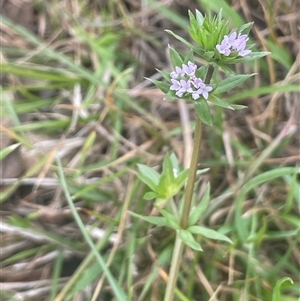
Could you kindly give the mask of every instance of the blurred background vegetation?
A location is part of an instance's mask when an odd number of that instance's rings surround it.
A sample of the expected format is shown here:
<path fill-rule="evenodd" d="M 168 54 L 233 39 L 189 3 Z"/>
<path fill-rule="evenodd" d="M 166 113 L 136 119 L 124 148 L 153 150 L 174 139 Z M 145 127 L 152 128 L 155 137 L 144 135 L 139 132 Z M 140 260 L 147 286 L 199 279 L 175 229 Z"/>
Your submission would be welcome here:
<path fill-rule="evenodd" d="M 153 205 L 142 198 L 147 189 L 135 175 L 137 162 L 159 169 L 166 153 L 175 152 L 183 166 L 188 166 L 190 154 L 195 113 L 192 104 L 179 101 L 163 101 L 164 95 L 143 77 L 161 78 L 155 68 L 171 71 L 168 54 L 168 44 L 184 53 L 189 50 L 163 30 L 169 29 L 187 39 L 188 11 L 217 12 L 222 8 L 225 18 L 231 18 L 234 26 L 254 21 L 250 36 L 257 49 L 272 52 L 269 56 L 249 65 L 241 64 L 235 66 L 237 73 L 258 73 L 229 95 L 226 101 L 249 106 L 242 111 L 226 111 L 213 107 L 214 126 L 205 128 L 200 168 L 210 168 L 199 180 L 195 192 L 195 201 L 200 201 L 208 181 L 212 187 L 212 198 L 208 209 L 199 223 L 221 231 L 235 242 L 231 246 L 199 237 L 204 253 L 185 249 L 175 300 L 246 301 L 295 301 L 299 300 L 299 260 L 300 256 L 299 233 L 300 180 L 295 168 L 300 160 L 299 57 L 300 30 L 299 0 L 181 0 L 1 0 L 1 190 L 1 300 L 67 301 L 118 300 L 118 294 L 123 290 L 129 300 L 162 300 L 174 241 L 174 234 L 171 230 L 152 226 L 131 217 L 127 211 L 150 215 Z M 101 259 L 106 262 L 115 281 L 100 267 Z M 272 299 L 273 290 L 281 291 L 279 299 Z M 285 277 L 290 277 L 295 283 L 283 282 Z M 248 179 L 240 186 L 240 179 Z"/>

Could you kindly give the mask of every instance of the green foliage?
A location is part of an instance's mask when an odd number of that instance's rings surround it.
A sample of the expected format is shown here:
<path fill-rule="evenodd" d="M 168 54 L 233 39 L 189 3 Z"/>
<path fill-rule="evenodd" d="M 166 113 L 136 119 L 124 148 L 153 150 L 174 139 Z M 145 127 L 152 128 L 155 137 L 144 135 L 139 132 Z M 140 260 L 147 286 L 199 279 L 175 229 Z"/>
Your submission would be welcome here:
<path fill-rule="evenodd" d="M 231 90 L 235 87 L 239 85 L 252 76 L 256 75 L 254 74 L 244 74 L 242 75 L 237 75 L 229 77 L 223 80 L 218 83 L 216 88 L 214 91 L 215 94 L 221 94 Z"/>
<path fill-rule="evenodd" d="M 139 171 L 137 174 L 140 179 L 153 190 L 144 195 L 144 198 L 150 200 L 148 199 L 154 198 L 166 200 L 172 197 L 179 192 L 185 183 L 187 179 L 188 175 L 188 169 L 186 170 L 180 171 L 178 164 L 178 161 L 174 153 L 170 155 L 166 155 L 163 162 L 163 169 L 161 174 L 158 174 L 154 169 L 150 168 L 146 165 L 138 164 Z"/>
<path fill-rule="evenodd" d="M 203 99 L 201 99 L 197 101 L 194 101 L 194 107 L 196 111 L 197 115 L 201 121 L 207 125 L 211 126 L 213 124 L 212 121 L 212 117 L 210 111 L 210 109 L 208 103 Z"/>
<path fill-rule="evenodd" d="M 223 234 L 211 229 L 197 225 L 198 222 L 208 205 L 210 197 L 210 185 L 208 185 L 205 193 L 202 199 L 196 207 L 190 212 L 189 221 L 189 227 L 186 229 L 182 229 L 180 225 L 179 220 L 171 213 L 164 209 L 157 207 L 158 211 L 162 214 L 162 217 L 150 216 L 143 216 L 130 211 L 129 212 L 131 215 L 140 219 L 148 222 L 157 226 L 167 226 L 177 231 L 178 231 L 180 237 L 184 243 L 193 249 L 199 251 L 203 251 L 201 247 L 198 243 L 193 236 L 193 234 L 200 234 L 205 237 L 216 240 L 227 241 L 225 242 L 233 243 L 228 237 Z M 147 177 L 144 175 L 150 172 L 151 174 L 149 167 L 143 165 L 139 165 L 140 171 L 139 178 L 142 180 L 150 187 L 150 185 L 154 187 L 153 182 L 151 179 L 151 176 Z M 164 164 L 164 170 L 168 170 L 171 166 L 174 168 L 177 164 L 177 158 L 172 154 L 170 157 L 166 155 L 167 161 L 165 158 Z M 154 171 L 154 181 L 158 181 L 158 174 Z M 169 162 L 173 160 L 173 163 Z"/>
<path fill-rule="evenodd" d="M 197 251 L 203 251 L 203 250 L 200 245 L 195 239 L 192 234 L 189 230 L 180 229 L 179 232 L 180 239 L 188 246 L 193 249 Z"/>
<path fill-rule="evenodd" d="M 4 16 L 0 18 L 4 38 L 2 72 L 4 76 L 0 105 L 1 118 L 11 120 L 11 125 L 3 127 L 14 141 L 0 152 L 1 163 L 18 148 L 22 154 L 37 153 L 37 163 L 26 162 L 27 170 L 17 179 L 1 179 L 1 202 L 6 202 L 3 207 L 3 254 L 15 248 L 15 253 L 3 258 L 1 264 L 5 272 L 26 264 L 26 269 L 43 269 L 43 257 L 53 259 L 45 264 L 52 269 L 51 284 L 44 287 L 45 300 L 53 301 L 60 295 L 66 301 L 81 298 L 91 299 L 87 288 L 94 287 L 105 272 L 100 265 L 107 266 L 113 278 L 106 277 L 103 294 L 121 294 L 115 299 L 139 300 L 162 299 L 165 283 L 162 279 L 162 268 L 169 266 L 175 238 L 167 228 L 171 228 L 188 247 L 198 251 L 191 257 L 183 255 L 191 267 L 201 265 L 201 270 L 208 279 L 213 292 L 205 292 L 194 269 L 180 271 L 175 292 L 176 300 L 197 301 L 200 294 L 203 300 L 223 297 L 228 300 L 299 301 L 298 268 L 295 256 L 299 241 L 299 224 L 298 209 L 300 204 L 298 170 L 292 167 L 297 161 L 295 138 L 287 134 L 275 150 L 262 157 L 289 116 L 300 88 L 295 79 L 295 44 L 292 31 L 285 35 L 271 32 L 276 26 L 274 20 L 282 20 L 285 28 L 294 28 L 291 7 L 282 0 L 276 7 L 268 0 L 257 16 L 263 21 L 262 10 L 269 18 L 267 27 L 258 29 L 271 34 L 261 36 L 258 44 L 271 51 L 270 60 L 260 60 L 253 69 L 253 61 L 267 55 L 268 51 L 260 52 L 254 44 L 251 53 L 244 58 L 219 56 L 207 34 L 211 29 L 208 22 L 219 22 L 218 18 L 212 16 L 212 10 L 218 13 L 221 7 L 223 19 L 228 19 L 238 32 L 248 33 L 251 27 L 227 0 L 197 0 L 197 5 L 205 10 L 209 19 L 197 11 L 188 14 L 151 0 L 144 3 L 147 8 L 140 27 L 140 14 L 130 11 L 130 3 L 124 8 L 120 1 L 86 5 L 74 0 L 74 16 L 66 7 L 61 10 L 61 1 L 43 1 L 29 1 L 35 12 L 34 30 L 27 29 Z M 153 16 L 167 24 L 172 40 L 171 61 L 185 64 L 189 61 L 197 63 L 196 76 L 204 80 L 208 74 L 208 62 L 215 69 L 210 84 L 213 88 L 206 101 L 203 97 L 197 101 L 182 97 L 204 110 L 197 113 L 210 128 L 204 131 L 205 143 L 197 176 L 210 168 L 209 175 L 202 176 L 194 189 L 188 229 L 181 229 L 179 220 L 188 170 L 182 171 L 173 155 L 160 166 L 162 154 L 173 149 L 182 157 L 182 137 L 185 133 L 180 125 L 177 104 L 162 102 L 157 115 L 152 113 L 159 103 L 149 90 L 141 88 L 137 98 L 131 89 L 138 79 L 151 72 L 149 63 L 152 51 L 156 52 L 160 66 L 167 67 L 160 35 L 153 31 L 155 23 L 145 26 Z M 154 76 L 152 82 L 170 99 L 178 99 L 174 91 L 170 91 L 170 72 L 157 70 L 164 81 Z M 10 293 L 8 282 L 4 281 L 1 294 L 5 300 L 30 299 L 31 289 Z M 77 270 L 66 278 L 61 277 L 66 260 L 78 256 L 81 262 Z M 186 40 L 175 33 L 173 23 L 182 30 L 191 29 L 195 38 Z M 83 137 L 80 147 L 74 147 L 71 153 L 65 153 L 69 138 Z M 58 141 L 43 154 L 35 144 L 46 144 L 51 139 Z M 145 163 L 149 158 L 157 170 L 139 163 L 139 177 L 132 175 L 138 161 Z M 244 64 L 237 69 L 257 73 L 255 81 L 250 74 L 236 74 L 235 62 Z M 248 111 L 223 113 L 223 109 L 241 109 L 255 99 Z M 201 202 L 197 198 L 208 178 L 211 183 L 211 197 L 208 184 Z M 153 208 L 147 200 L 154 200 L 159 215 L 144 216 Z M 50 159 L 54 151 L 61 155 L 61 167 Z M 98 239 L 87 226 L 104 231 L 105 236 Z M 132 48 L 143 39 L 139 55 L 131 56 Z M 218 41 L 234 29 L 225 25 Z M 243 118 L 250 122 L 254 131 L 248 134 Z M 139 127 L 132 141 L 128 129 Z M 208 45 L 211 50 L 197 44 L 196 39 Z M 118 230 L 120 241 L 111 241 Z M 275 16 L 278 7 L 285 13 Z M 77 227 L 78 215 L 82 222 L 81 228 Z M 80 95 L 80 104 L 72 103 Z M 172 194 L 175 200 L 162 198 Z M 11 38 L 16 45 L 6 45 Z M 247 80 L 251 89 L 244 89 Z M 50 176 L 53 184 L 46 186 Z M 58 205 L 63 207 L 56 211 L 52 209 Z M 193 119 L 186 124 L 194 127 Z M 218 76 L 219 68 L 226 72 Z M 70 127 L 79 112 L 78 120 Z M 124 207 L 129 202 L 130 212 Z M 147 231 L 149 224 L 156 226 Z M 256 38 L 252 30 L 253 45 Z M 174 166 L 177 177 L 171 172 Z M 48 218 L 44 220 L 44 209 Z M 199 36 L 201 29 L 205 35 Z"/>
<path fill-rule="evenodd" d="M 189 222 L 189 226 L 196 224 L 199 219 L 200 219 L 202 215 L 205 211 L 208 206 L 210 198 L 210 184 L 208 184 L 204 195 L 202 199 L 197 206 L 190 211 Z"/>
<path fill-rule="evenodd" d="M 277 281 L 276 285 L 274 289 L 272 297 L 272 301 L 284 301 L 285 299 L 285 297 L 281 295 L 281 291 L 282 285 L 286 282 L 290 282 L 292 284 L 294 283 L 292 279 L 289 277 L 285 277 Z"/>
<path fill-rule="evenodd" d="M 194 61 L 194 53 L 201 56 L 205 60 L 212 65 L 216 73 L 218 65 L 231 76 L 212 86 L 214 89 L 210 92 L 208 101 L 217 106 L 229 109 L 243 109 L 245 106 L 232 106 L 224 100 L 220 98 L 220 94 L 222 94 L 232 90 L 236 87 L 255 74 L 247 74 L 235 75 L 233 71 L 226 65 L 241 62 L 245 62 L 263 57 L 270 53 L 266 52 L 252 52 L 244 57 L 239 56 L 238 51 L 233 51 L 233 55 L 225 56 L 217 51 L 216 45 L 220 43 L 225 35 L 229 35 L 229 21 L 223 21 L 221 10 L 214 18 L 211 14 L 204 17 L 197 9 L 195 17 L 189 10 L 190 24 L 189 32 L 191 36 L 198 45 L 194 46 L 184 39 L 170 31 L 166 31 L 191 48 L 186 57 L 182 56 L 173 48 L 169 47 L 171 62 L 175 72 L 177 68 L 183 68 L 184 64 Z M 210 110 L 206 100 L 202 95 L 199 99 L 193 100 L 193 94 L 190 92 L 183 92 L 181 98 L 192 101 L 194 104 L 195 110 L 200 120 L 207 125 L 211 126 L 213 122 Z M 174 88 L 174 80 L 166 72 L 158 71 L 167 82 L 150 79 L 161 91 L 165 93 L 167 99 L 174 99 L 179 98 L 174 90 L 180 88 Z M 208 65 L 204 65 L 195 71 L 195 76 L 205 82 L 208 70 Z M 248 23 L 238 27 L 238 33 L 248 34 L 253 23 Z M 181 80 L 176 83 L 181 86 Z"/>
<path fill-rule="evenodd" d="M 225 21 L 222 17 L 222 11 L 220 11 L 218 15 L 214 16 L 211 14 L 209 14 L 204 17 L 200 11 L 196 10 L 196 18 L 190 10 L 189 12 L 190 22 L 190 26 L 188 30 L 191 37 L 201 48 L 205 50 L 204 57 L 205 59 L 209 60 L 211 59 L 210 55 L 210 51 L 214 54 L 216 45 L 220 43 L 225 34 L 229 34 L 229 20 Z"/>
<path fill-rule="evenodd" d="M 231 243 L 233 242 L 226 236 L 212 229 L 206 228 L 207 227 L 198 226 L 194 225 L 196 226 L 190 226 L 187 230 L 192 233 L 195 234 L 201 234 L 201 235 L 211 239 L 218 240 L 222 240 Z"/>
<path fill-rule="evenodd" d="M 18 144 L 13 144 L 6 147 L 1 150 L 0 151 L 0 161 L 1 161 L 11 153 L 19 147 L 21 143 L 16 143 Z"/>
<path fill-rule="evenodd" d="M 183 64 L 183 60 L 182 58 L 176 50 L 171 47 L 169 47 L 169 51 L 172 65 L 175 69 L 176 66 L 181 66 Z"/>

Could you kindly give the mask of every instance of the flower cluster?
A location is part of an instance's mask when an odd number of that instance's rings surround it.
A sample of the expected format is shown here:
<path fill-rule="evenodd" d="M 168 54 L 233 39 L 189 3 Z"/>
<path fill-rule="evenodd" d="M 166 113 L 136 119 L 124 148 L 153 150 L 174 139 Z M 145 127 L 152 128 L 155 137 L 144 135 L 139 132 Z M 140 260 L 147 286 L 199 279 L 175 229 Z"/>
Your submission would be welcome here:
<path fill-rule="evenodd" d="M 249 39 L 246 34 L 240 34 L 242 33 L 237 34 L 237 32 L 232 32 L 229 36 L 225 35 L 221 43 L 216 46 L 216 47 L 220 54 L 222 54 L 226 56 L 230 56 L 231 52 L 238 51 L 238 54 L 243 57 L 251 53 L 251 50 L 245 49 L 246 47 L 246 43 Z"/>
<path fill-rule="evenodd" d="M 212 91 L 212 86 L 207 86 L 200 78 L 196 77 L 195 73 L 198 67 L 193 63 L 189 61 L 187 64 L 183 64 L 181 68 L 176 66 L 174 71 L 170 73 L 172 85 L 170 86 L 170 90 L 176 91 L 176 96 L 181 97 L 187 93 L 191 94 L 192 98 L 196 100 L 202 95 L 206 100 L 208 97 L 208 92 Z"/>

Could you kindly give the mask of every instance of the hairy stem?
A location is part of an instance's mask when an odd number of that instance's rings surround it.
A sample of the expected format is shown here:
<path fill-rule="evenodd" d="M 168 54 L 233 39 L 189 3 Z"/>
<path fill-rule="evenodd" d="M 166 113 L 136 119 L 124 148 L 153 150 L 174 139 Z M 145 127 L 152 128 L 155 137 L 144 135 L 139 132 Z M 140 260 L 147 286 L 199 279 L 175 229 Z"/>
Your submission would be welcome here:
<path fill-rule="evenodd" d="M 191 161 L 188 179 L 185 192 L 185 196 L 182 215 L 180 220 L 180 224 L 182 229 L 186 229 L 188 226 L 188 222 L 191 206 L 192 199 L 198 164 L 200 157 L 200 152 L 202 137 L 202 123 L 200 119 L 196 116 L 196 122 L 194 138 L 194 142 Z M 164 301 L 173 301 L 173 297 L 176 283 L 183 250 L 183 243 L 179 236 L 179 234 L 177 233 L 175 242 L 171 264 L 167 286 L 165 294 Z M 210 81 L 213 73 L 214 68 L 209 64 L 208 70 L 205 81 L 207 85 Z"/>

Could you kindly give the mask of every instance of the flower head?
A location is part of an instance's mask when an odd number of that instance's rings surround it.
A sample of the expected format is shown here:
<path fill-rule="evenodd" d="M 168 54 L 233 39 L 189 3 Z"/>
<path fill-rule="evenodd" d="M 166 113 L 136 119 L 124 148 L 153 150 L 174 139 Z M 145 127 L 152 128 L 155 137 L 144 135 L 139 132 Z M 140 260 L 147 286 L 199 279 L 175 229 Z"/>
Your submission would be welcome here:
<path fill-rule="evenodd" d="M 249 39 L 247 35 L 235 32 L 232 32 L 229 36 L 225 35 L 221 43 L 216 45 L 216 49 L 218 50 L 220 54 L 222 54 L 226 56 L 229 56 L 232 52 L 237 51 L 239 55 L 243 57 L 251 53 L 251 50 L 245 49 L 246 47 L 246 43 Z"/>
<path fill-rule="evenodd" d="M 170 86 L 170 90 L 175 91 L 175 95 L 179 97 L 190 94 L 195 101 L 202 95 L 206 99 L 208 98 L 208 94 L 212 89 L 212 87 L 206 85 L 201 79 L 196 76 L 197 65 L 190 61 L 186 64 L 184 64 L 180 67 L 176 66 L 174 71 L 170 73 L 172 86 Z"/>

